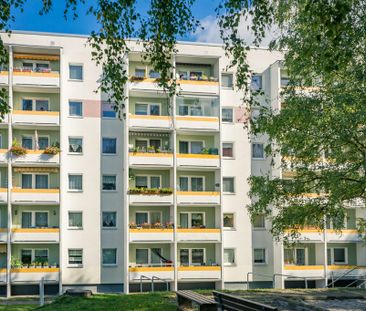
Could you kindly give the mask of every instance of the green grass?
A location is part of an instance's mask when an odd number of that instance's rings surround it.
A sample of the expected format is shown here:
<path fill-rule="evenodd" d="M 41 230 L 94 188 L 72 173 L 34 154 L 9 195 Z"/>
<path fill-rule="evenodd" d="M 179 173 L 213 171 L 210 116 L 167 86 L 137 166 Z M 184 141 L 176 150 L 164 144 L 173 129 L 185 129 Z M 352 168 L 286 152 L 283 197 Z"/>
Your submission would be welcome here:
<path fill-rule="evenodd" d="M 34 309 L 38 306 L 34 305 L 0 305 L 0 311 L 21 311 L 36 310 Z"/>

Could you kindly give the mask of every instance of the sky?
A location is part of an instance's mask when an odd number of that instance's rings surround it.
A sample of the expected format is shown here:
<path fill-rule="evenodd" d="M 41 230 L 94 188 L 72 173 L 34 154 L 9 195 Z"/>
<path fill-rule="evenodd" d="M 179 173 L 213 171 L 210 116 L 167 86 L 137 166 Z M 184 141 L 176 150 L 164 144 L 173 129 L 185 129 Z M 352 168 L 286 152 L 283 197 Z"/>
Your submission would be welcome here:
<path fill-rule="evenodd" d="M 12 30 L 48 32 L 75 34 L 88 34 L 93 30 L 97 30 L 97 24 L 93 16 L 85 14 L 86 8 L 96 0 L 85 0 L 89 4 L 79 7 L 78 12 L 79 18 L 74 21 L 71 15 L 66 21 L 63 15 L 64 7 L 64 0 L 53 0 L 53 8 L 51 12 L 41 17 L 38 13 L 42 5 L 42 0 L 28 0 L 25 5 L 24 12 L 17 10 L 13 12 L 15 20 L 11 25 Z M 196 0 L 193 8 L 193 12 L 198 20 L 200 20 L 205 29 L 199 30 L 197 34 L 191 34 L 179 40 L 218 43 L 220 40 L 215 15 L 215 9 L 221 0 Z M 146 4 L 150 0 L 138 0 L 137 10 L 143 13 L 146 9 Z"/>

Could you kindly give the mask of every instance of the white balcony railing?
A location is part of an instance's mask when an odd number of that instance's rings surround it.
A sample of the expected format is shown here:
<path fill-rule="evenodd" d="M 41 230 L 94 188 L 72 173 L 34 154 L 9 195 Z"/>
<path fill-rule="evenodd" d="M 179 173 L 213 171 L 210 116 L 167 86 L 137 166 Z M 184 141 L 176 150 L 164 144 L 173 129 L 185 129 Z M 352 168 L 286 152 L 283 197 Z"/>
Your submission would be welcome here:
<path fill-rule="evenodd" d="M 129 200 L 130 204 L 136 204 L 140 205 L 144 204 L 151 205 L 169 205 L 173 204 L 173 195 L 171 194 L 164 195 L 152 194 L 130 194 L 129 196 Z"/>
<path fill-rule="evenodd" d="M 216 205 L 220 204 L 220 192 L 210 191 L 177 191 L 177 203 L 180 204 L 184 205 L 193 204 L 203 205 L 207 204 L 211 205 Z"/>
<path fill-rule="evenodd" d="M 16 204 L 31 204 L 35 203 L 44 204 L 59 204 L 59 189 L 30 189 L 12 188 L 12 202 Z"/>
<path fill-rule="evenodd" d="M 206 167 L 211 167 L 216 168 L 220 167 L 220 159 L 218 155 L 204 154 L 177 154 L 177 165 L 179 166 Z"/>
<path fill-rule="evenodd" d="M 59 241 L 59 228 L 13 228 L 12 231 L 12 242 L 33 242 L 58 243 Z"/>
<path fill-rule="evenodd" d="M 176 125 L 178 129 L 198 130 L 217 131 L 219 130 L 219 118 L 217 117 L 194 116 L 193 116 L 176 116 Z"/>
<path fill-rule="evenodd" d="M 19 124 L 34 124 L 46 126 L 59 126 L 59 112 L 55 111 L 34 111 L 18 110 L 14 110 L 13 109 L 12 114 L 13 112 L 12 121 L 14 125 Z"/>
<path fill-rule="evenodd" d="M 166 166 L 170 167 L 173 166 L 173 154 L 171 153 L 167 153 L 163 152 L 159 153 L 137 152 L 130 152 L 129 155 L 129 165 L 134 166 L 134 165 L 139 166 L 139 165 L 144 166 Z"/>
<path fill-rule="evenodd" d="M 179 242 L 187 242 L 191 241 L 200 242 L 198 241 L 207 242 L 220 242 L 221 240 L 221 233 L 220 229 L 216 228 L 190 228 L 188 229 L 184 228 L 180 228 L 178 229 L 177 230 L 177 238 Z"/>
<path fill-rule="evenodd" d="M 173 229 L 164 228 L 160 229 L 150 229 L 140 228 L 136 228 L 134 229 L 130 229 L 129 232 L 130 242 L 155 242 L 159 241 L 164 242 L 172 242 L 173 240 Z"/>
<path fill-rule="evenodd" d="M 59 282 L 59 273 L 60 269 L 58 268 L 13 268 L 15 269 L 11 269 L 11 282 L 14 283 L 36 283 L 38 284 L 41 279 L 44 278 L 44 281 L 48 282 L 52 282 L 56 283 Z"/>
<path fill-rule="evenodd" d="M 146 277 L 151 278 L 154 276 L 167 281 L 175 279 L 174 278 L 174 267 L 172 266 L 160 266 L 158 267 L 130 267 L 129 270 L 129 280 L 132 282 L 139 282 L 141 278 L 141 276 L 145 276 Z"/>
<path fill-rule="evenodd" d="M 37 72 L 23 68 L 16 68 L 13 72 L 13 83 L 16 85 L 25 85 L 40 86 L 55 87 L 59 87 L 60 83 L 60 77 L 59 72 L 52 71 L 46 72 L 48 71 L 42 72 Z"/>
<path fill-rule="evenodd" d="M 172 128 L 172 118 L 169 116 L 165 116 L 143 115 L 130 115 L 129 118 L 129 126 L 132 128 L 151 128 L 164 129 L 168 129 Z"/>
<path fill-rule="evenodd" d="M 217 280 L 221 279 L 221 266 L 181 266 L 179 267 L 178 268 L 178 279 L 181 280 Z"/>
<path fill-rule="evenodd" d="M 30 164 L 34 163 L 39 164 L 58 165 L 59 163 L 59 154 L 54 155 L 52 154 L 46 154 L 45 155 L 44 150 L 27 150 L 27 154 L 23 156 L 19 156 L 13 157 L 13 163 L 21 164 L 23 163 Z"/>

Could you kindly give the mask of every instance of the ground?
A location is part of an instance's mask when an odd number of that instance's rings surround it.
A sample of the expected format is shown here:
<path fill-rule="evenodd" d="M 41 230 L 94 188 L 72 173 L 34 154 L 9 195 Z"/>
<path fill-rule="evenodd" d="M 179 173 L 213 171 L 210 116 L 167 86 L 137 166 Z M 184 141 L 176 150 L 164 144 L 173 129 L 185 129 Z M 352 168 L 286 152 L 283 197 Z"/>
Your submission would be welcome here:
<path fill-rule="evenodd" d="M 90 298 L 78 298 L 63 296 L 56 299 L 51 303 L 41 308 L 37 306 L 37 299 L 33 299 L 17 298 L 9 300 L 0 300 L 0 310 L 19 311 L 37 310 L 42 311 L 91 311 L 102 310 L 115 311 L 119 310 L 130 311 L 134 310 L 147 311 L 170 311 L 177 310 L 175 297 L 175 293 L 171 292 L 159 292 L 157 293 L 149 293 L 125 295 L 102 294 L 94 295 Z M 263 303 L 278 307 L 280 311 L 343 311 L 361 311 L 366 310 L 366 290 L 356 289 L 344 289 L 310 289 L 266 290 L 232 291 L 227 291 L 228 293 Z M 210 295 L 212 291 L 197 291 L 203 294 Z"/>

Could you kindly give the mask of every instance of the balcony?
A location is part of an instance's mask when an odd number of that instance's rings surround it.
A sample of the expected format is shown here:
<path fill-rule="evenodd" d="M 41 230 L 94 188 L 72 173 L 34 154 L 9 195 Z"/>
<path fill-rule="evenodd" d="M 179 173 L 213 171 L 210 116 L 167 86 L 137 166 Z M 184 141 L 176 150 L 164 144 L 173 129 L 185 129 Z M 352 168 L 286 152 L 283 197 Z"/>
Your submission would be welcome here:
<path fill-rule="evenodd" d="M 179 242 L 187 242 L 191 241 L 210 242 L 210 241 L 215 242 L 220 242 L 221 240 L 221 233 L 220 229 L 216 228 L 178 228 L 177 231 L 177 238 Z"/>
<path fill-rule="evenodd" d="M 30 242 L 41 243 L 39 242 L 48 243 L 59 243 L 59 228 L 13 228 L 12 231 L 12 242 Z"/>
<path fill-rule="evenodd" d="M 178 279 L 182 281 L 197 280 L 197 281 L 212 280 L 220 280 L 221 278 L 221 266 L 179 266 L 178 269 Z"/>
<path fill-rule="evenodd" d="M 206 97 L 202 98 L 194 97 L 177 97 L 176 104 L 176 109 L 177 113 L 176 120 L 176 127 L 179 129 L 211 131 L 219 131 L 219 103 L 217 97 Z"/>
<path fill-rule="evenodd" d="M 57 111 L 43 111 L 23 110 L 13 110 L 13 115 L 12 119 L 13 125 L 29 125 L 50 126 L 59 126 L 59 112 Z"/>
<path fill-rule="evenodd" d="M 15 204 L 59 204 L 59 189 L 32 189 L 12 188 L 12 202 Z"/>
<path fill-rule="evenodd" d="M 173 205 L 173 198 L 172 189 L 168 188 L 158 189 L 159 188 L 153 189 L 134 188 L 129 190 L 129 200 L 130 204 L 151 205 Z"/>
<path fill-rule="evenodd" d="M 0 242 L 5 243 L 7 242 L 7 228 L 0 228 Z"/>
<path fill-rule="evenodd" d="M 146 276 L 144 277 L 152 278 L 153 276 L 158 277 L 161 279 L 169 281 L 174 279 L 174 267 L 172 266 L 137 266 L 135 267 L 129 267 L 129 280 L 132 282 L 140 282 L 141 275 L 142 276 Z"/>
<path fill-rule="evenodd" d="M 173 154 L 169 152 L 129 152 L 129 165 L 132 166 L 164 166 L 169 167 L 173 166 Z"/>
<path fill-rule="evenodd" d="M 284 265 L 284 273 L 293 276 L 311 278 L 324 278 L 324 265 Z M 350 270 L 356 268 L 352 272 L 352 276 L 361 276 L 365 275 L 366 268 L 361 266 L 359 267 L 352 265 L 328 265 L 328 272 L 339 276 Z"/>
<path fill-rule="evenodd" d="M 158 241 L 165 242 L 172 242 L 173 240 L 173 228 L 153 228 L 133 227 L 132 229 L 131 225 L 129 231 L 130 242 L 160 242 Z"/>
<path fill-rule="evenodd" d="M 7 85 L 8 83 L 8 71 L 2 70 L 0 70 L 0 85 Z"/>
<path fill-rule="evenodd" d="M 0 203 L 6 203 L 7 201 L 7 188 L 0 188 Z"/>
<path fill-rule="evenodd" d="M 220 167 L 220 160 L 219 155 L 211 154 L 186 154 L 181 153 L 177 154 L 177 164 L 178 166 L 199 167 L 209 167 L 216 168 Z"/>
<path fill-rule="evenodd" d="M 7 149 L 0 149 L 0 163 L 6 163 L 8 160 L 9 154 Z"/>
<path fill-rule="evenodd" d="M 140 115 L 130 114 L 129 119 L 129 126 L 132 128 L 145 128 L 164 129 L 168 129 L 172 128 L 172 118 L 169 116 L 164 116 L 158 115 L 160 116 L 150 115 Z"/>
<path fill-rule="evenodd" d="M 7 269 L 5 268 L 0 268 L 0 283 L 4 283 L 3 284 L 7 282 L 6 279 Z"/>
<path fill-rule="evenodd" d="M 183 205 L 187 205 L 191 204 L 198 205 L 219 205 L 220 203 L 220 192 L 212 191 L 177 191 L 177 203 Z"/>
<path fill-rule="evenodd" d="M 33 164 L 31 163 L 37 164 L 54 165 L 58 165 L 59 163 L 59 154 L 49 154 L 45 153 L 45 150 L 27 150 L 27 153 L 23 156 L 17 156 L 13 157 L 13 163 L 18 164 Z"/>
<path fill-rule="evenodd" d="M 347 242 L 356 242 L 361 241 L 361 238 L 357 230 L 358 229 L 344 229 L 339 232 L 335 230 L 331 229 L 327 229 L 327 241 L 330 242 L 338 242 L 342 241 Z M 324 241 L 324 238 L 323 231 L 320 230 L 315 228 L 306 228 L 308 229 L 303 229 L 298 232 L 302 235 L 300 235 L 299 240 L 307 241 L 322 242 Z"/>
<path fill-rule="evenodd" d="M 59 276 L 60 268 L 48 268 L 38 267 L 40 268 L 34 267 L 36 268 L 11 268 L 11 282 L 16 283 L 38 283 L 43 277 L 45 282 L 59 283 Z"/>

